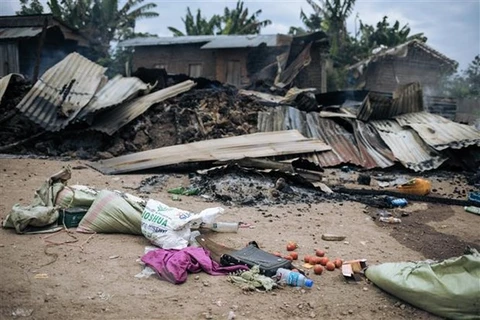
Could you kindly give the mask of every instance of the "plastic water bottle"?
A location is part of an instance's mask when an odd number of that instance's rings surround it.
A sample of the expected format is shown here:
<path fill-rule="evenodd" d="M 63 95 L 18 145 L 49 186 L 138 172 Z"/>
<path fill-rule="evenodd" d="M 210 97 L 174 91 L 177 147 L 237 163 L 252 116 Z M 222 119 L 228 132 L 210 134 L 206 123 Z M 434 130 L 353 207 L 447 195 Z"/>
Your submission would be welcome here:
<path fill-rule="evenodd" d="M 402 198 L 387 197 L 388 202 L 394 207 L 405 207 L 408 203 L 406 199 Z"/>
<path fill-rule="evenodd" d="M 275 279 L 276 277 L 277 281 L 277 282 L 286 284 L 290 286 L 298 287 L 311 288 L 313 285 L 313 280 L 309 279 L 300 273 L 295 271 L 290 270 L 283 268 L 279 268 L 276 273 Z"/>

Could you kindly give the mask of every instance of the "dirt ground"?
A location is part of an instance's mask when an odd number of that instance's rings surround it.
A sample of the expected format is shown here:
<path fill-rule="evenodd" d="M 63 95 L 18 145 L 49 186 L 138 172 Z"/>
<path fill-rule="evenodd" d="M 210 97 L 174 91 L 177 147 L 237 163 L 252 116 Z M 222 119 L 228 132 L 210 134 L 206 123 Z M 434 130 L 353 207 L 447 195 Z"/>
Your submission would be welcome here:
<path fill-rule="evenodd" d="M 215 277 L 202 273 L 190 276 L 185 284 L 175 285 L 162 281 L 155 277 L 140 279 L 133 277 L 143 269 L 137 261 L 149 243 L 141 236 L 110 234 L 89 235 L 74 233 L 70 237 L 65 231 L 52 235 L 18 235 L 12 230 L 2 229 L 0 233 L 0 259 L 2 279 L 0 290 L 0 318 L 51 319 L 227 319 L 229 314 L 238 319 L 438 319 L 435 316 L 411 306 L 384 292 L 367 281 L 355 283 L 347 282 L 338 271 L 326 272 L 320 276 L 310 275 L 314 282 L 314 289 L 304 290 L 289 287 L 268 292 L 244 292 L 221 276 Z M 67 162 L 37 159 L 0 159 L 0 218 L 4 218 L 15 203 L 28 204 L 33 197 L 34 191 L 49 176 L 68 163 L 73 167 L 71 184 L 82 184 L 102 189 L 120 190 L 161 201 L 169 205 L 198 212 L 207 207 L 222 206 L 227 210 L 221 220 L 249 222 L 255 228 L 241 228 L 237 234 L 220 233 L 213 235 L 216 241 L 231 247 L 240 248 L 253 239 L 265 250 L 285 252 L 285 243 L 290 240 L 298 241 L 300 257 L 312 253 L 315 248 L 325 248 L 328 256 L 346 259 L 366 258 L 370 265 L 388 262 L 446 258 L 453 255 L 461 255 L 465 246 L 470 244 L 480 250 L 479 217 L 465 212 L 462 207 L 435 204 L 411 203 L 404 211 L 401 224 L 391 225 L 373 221 L 371 216 L 377 210 L 356 202 L 319 201 L 314 203 L 238 206 L 212 202 L 197 196 L 181 196 L 182 201 L 174 201 L 165 190 L 188 183 L 188 174 L 171 174 L 161 188 L 150 188 L 148 195 L 137 192 L 141 182 L 153 174 L 106 176 L 88 167 L 81 161 Z M 430 177 L 434 188 L 445 194 L 470 190 L 462 175 L 452 177 Z M 346 242 L 327 242 L 320 239 L 323 232 L 347 235 Z M 75 238 L 77 242 L 48 247 L 48 256 L 45 251 L 47 241 L 61 243 Z M 330 169 L 326 174 L 326 180 L 338 178 L 339 174 Z M 59 255 L 54 263 L 50 263 L 55 254 Z"/>

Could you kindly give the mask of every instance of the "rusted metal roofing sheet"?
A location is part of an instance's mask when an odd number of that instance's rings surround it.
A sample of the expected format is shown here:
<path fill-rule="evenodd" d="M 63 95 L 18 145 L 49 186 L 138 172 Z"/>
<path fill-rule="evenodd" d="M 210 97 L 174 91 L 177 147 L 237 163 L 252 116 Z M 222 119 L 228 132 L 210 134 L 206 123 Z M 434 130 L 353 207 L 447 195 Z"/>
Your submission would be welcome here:
<path fill-rule="evenodd" d="M 12 28 L 0 28 L 0 39 L 3 40 L 9 39 L 26 38 L 33 37 L 37 35 L 42 32 L 42 27 L 16 27 Z"/>
<path fill-rule="evenodd" d="M 132 154 L 106 160 L 91 164 L 93 167 L 106 174 L 114 174 L 142 170 L 175 164 L 192 162 L 211 161 L 227 161 L 236 159 L 265 157 L 328 150 L 331 148 L 321 141 L 316 139 L 308 139 L 295 130 L 283 131 L 263 133 L 258 133 L 240 136 L 196 142 L 188 144 L 171 146 Z"/>
<path fill-rule="evenodd" d="M 360 122 L 352 124 L 359 130 L 354 135 L 331 119 L 325 119 L 318 113 L 314 112 L 306 113 L 292 107 L 278 107 L 271 111 L 259 113 L 257 126 L 259 131 L 264 132 L 294 129 L 298 130 L 307 137 L 319 139 L 331 146 L 332 150 L 314 154 L 302 155 L 302 157 L 323 167 L 335 166 L 344 163 L 352 163 L 367 168 L 380 167 L 384 168 L 393 165 L 394 157 L 392 153 L 379 137 L 374 128 Z"/>
<path fill-rule="evenodd" d="M 430 146 L 437 150 L 443 150 L 448 148 L 459 149 L 473 145 L 480 146 L 480 131 L 470 126 L 453 122 L 443 117 L 426 112 L 420 112 L 416 113 L 410 113 L 395 117 L 396 121 L 403 127 L 409 127 L 416 131 L 421 138 Z"/>
<path fill-rule="evenodd" d="M 427 145 L 418 135 L 414 130 L 401 127 L 395 120 L 376 120 L 370 122 L 377 130 L 383 140 L 392 151 L 395 157 L 406 167 L 417 172 L 435 169 L 448 159 L 443 156 Z"/>
<path fill-rule="evenodd" d="M 148 90 L 149 86 L 136 77 L 123 77 L 118 75 L 108 81 L 106 85 L 101 88 L 95 95 L 88 105 L 81 110 L 75 119 L 84 120 L 88 117 L 94 116 L 93 114 L 110 107 L 118 105 L 125 101 L 129 100 L 137 95 L 141 91 Z"/>
<path fill-rule="evenodd" d="M 378 167 L 385 168 L 394 165 L 395 157 L 392 152 L 380 137 L 377 131 L 371 124 L 362 122 L 357 120 L 354 125 L 354 134 L 361 157 L 363 161 L 363 168 L 373 168 Z"/>
<path fill-rule="evenodd" d="M 295 59 L 291 64 L 287 66 L 285 70 L 279 69 L 279 73 L 275 80 L 275 85 L 281 88 L 283 88 L 292 82 L 301 70 L 310 64 L 311 60 L 310 51 L 312 43 L 308 43 L 299 55 Z"/>
<path fill-rule="evenodd" d="M 54 66 L 46 71 L 22 100 L 16 107 L 21 112 L 32 121 L 49 131 L 57 131 L 63 128 L 76 117 L 76 116 L 90 101 L 104 78 L 105 68 L 99 65 L 94 63 L 77 53 L 72 53 Z"/>
<path fill-rule="evenodd" d="M 402 114 L 414 112 L 419 112 L 424 110 L 423 97 L 423 93 L 419 83 L 412 83 L 399 87 L 393 94 L 377 92 L 369 92 L 365 98 L 359 110 L 357 118 L 363 121 L 389 119 Z"/>
<path fill-rule="evenodd" d="M 188 91 L 196 85 L 196 83 L 190 80 L 188 80 L 181 83 L 174 85 L 144 96 L 124 103 L 116 107 L 106 111 L 96 116 L 91 127 L 92 129 L 107 133 L 110 136 L 123 126 L 127 124 L 134 119 L 145 112 L 149 108 L 153 105 L 182 93 Z"/>

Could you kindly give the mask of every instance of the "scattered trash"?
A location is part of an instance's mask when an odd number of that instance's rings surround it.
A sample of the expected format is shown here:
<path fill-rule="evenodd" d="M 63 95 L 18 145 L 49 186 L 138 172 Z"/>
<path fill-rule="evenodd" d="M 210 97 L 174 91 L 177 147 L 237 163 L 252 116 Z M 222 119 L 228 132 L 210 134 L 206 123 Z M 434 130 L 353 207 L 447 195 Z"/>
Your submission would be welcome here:
<path fill-rule="evenodd" d="M 12 316 L 15 317 L 28 317 L 32 315 L 34 310 L 33 309 L 17 308 L 12 312 Z"/>
<path fill-rule="evenodd" d="M 180 187 L 176 187 L 178 188 L 174 188 L 167 191 L 169 193 L 177 195 L 187 195 L 185 196 L 198 195 L 200 192 L 200 190 L 196 188 L 190 188 Z"/>
<path fill-rule="evenodd" d="M 211 223 L 201 223 L 200 225 L 200 229 L 205 229 L 210 230 L 215 232 L 228 233 L 237 233 L 239 228 L 240 223 L 222 222 L 215 222 Z"/>
<path fill-rule="evenodd" d="M 386 199 L 387 203 L 391 205 L 393 207 L 405 207 L 408 203 L 406 199 L 402 198 L 397 198 L 389 196 L 388 196 L 384 199 Z"/>
<path fill-rule="evenodd" d="M 191 228 L 200 226 L 203 223 L 213 223 L 218 215 L 223 213 L 224 209 L 219 207 L 206 209 L 198 214 L 193 213 L 166 205 L 156 200 L 149 199 L 141 217 L 141 230 L 145 237 L 151 241 L 155 245 L 165 249 L 182 249 L 187 247 L 191 232 Z"/>
<path fill-rule="evenodd" d="M 397 186 L 397 191 L 407 194 L 418 195 L 423 196 L 429 194 L 431 190 L 431 182 L 428 180 L 420 178 L 414 178 L 409 181 L 399 186 Z"/>
<path fill-rule="evenodd" d="M 347 261 L 343 262 L 342 266 L 341 267 L 342 273 L 344 277 L 351 280 L 360 281 L 361 279 L 361 275 L 363 275 L 364 271 L 367 267 L 366 259 L 358 259 L 360 260 L 355 260 Z"/>
<path fill-rule="evenodd" d="M 451 319 L 478 319 L 479 311 L 478 299 L 480 272 L 480 254 L 474 248 L 467 248 L 464 255 L 444 260 L 440 262 L 423 261 L 419 262 L 408 262 L 386 263 L 369 267 L 365 272 L 367 278 L 380 288 L 402 300 L 441 317 Z"/>
<path fill-rule="evenodd" d="M 381 210 L 377 211 L 376 215 L 379 217 L 391 217 L 392 215 L 391 213 L 384 210 Z"/>
<path fill-rule="evenodd" d="M 42 274 L 35 274 L 34 278 L 37 279 L 47 279 L 49 278 L 48 274 L 44 273 L 40 273 Z"/>
<path fill-rule="evenodd" d="M 175 284 L 179 284 L 184 283 L 187 279 L 187 273 L 198 273 L 202 270 L 211 275 L 225 275 L 229 273 L 248 269 L 245 265 L 225 266 L 221 266 L 210 258 L 208 251 L 203 248 L 188 247 L 180 250 L 171 250 L 159 249 L 146 253 L 141 259 L 145 264 L 157 272 L 161 279 L 168 281 Z"/>
<path fill-rule="evenodd" d="M 108 257 L 110 258 L 108 259 L 115 259 L 119 258 L 119 255 L 113 255 Z"/>
<path fill-rule="evenodd" d="M 261 274 L 260 269 L 257 264 L 257 266 L 253 266 L 250 270 L 242 271 L 232 274 L 228 276 L 228 281 L 236 285 L 238 285 L 244 290 L 254 290 L 263 289 L 268 292 L 277 286 L 276 282 L 271 278 Z"/>
<path fill-rule="evenodd" d="M 371 177 L 369 175 L 363 174 L 359 174 L 357 180 L 358 184 L 363 185 L 370 185 L 371 181 Z"/>
<path fill-rule="evenodd" d="M 343 241 L 346 237 L 346 236 L 330 234 L 322 234 L 322 240 L 329 241 Z"/>
<path fill-rule="evenodd" d="M 279 268 L 276 273 L 275 278 L 277 281 L 277 283 L 296 287 L 311 288 L 313 287 L 313 280 L 309 279 L 297 271 L 294 271 L 283 268 Z"/>
<path fill-rule="evenodd" d="M 480 207 L 480 193 L 478 192 L 470 192 L 468 196 L 468 200 L 479 204 Z"/>
<path fill-rule="evenodd" d="M 401 223 L 401 219 L 393 217 L 380 217 L 378 220 L 381 222 L 392 224 L 399 224 Z"/>
<path fill-rule="evenodd" d="M 478 215 L 480 215 L 480 207 L 469 206 L 465 206 L 467 207 L 464 207 L 465 211 Z"/>

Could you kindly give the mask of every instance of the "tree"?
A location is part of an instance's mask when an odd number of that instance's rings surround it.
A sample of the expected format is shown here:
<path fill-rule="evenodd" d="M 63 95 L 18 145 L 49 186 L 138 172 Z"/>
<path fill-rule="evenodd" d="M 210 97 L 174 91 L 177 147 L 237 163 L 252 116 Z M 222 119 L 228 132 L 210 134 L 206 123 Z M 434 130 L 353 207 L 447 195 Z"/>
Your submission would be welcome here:
<path fill-rule="evenodd" d="M 476 55 L 466 70 L 464 70 L 461 74 L 457 74 L 453 76 L 445 78 L 442 84 L 441 90 L 443 95 L 451 96 L 457 98 L 475 97 L 480 98 L 480 55 Z"/>
<path fill-rule="evenodd" d="M 42 14 L 44 9 L 42 5 L 39 0 L 20 0 L 21 7 L 20 11 L 16 11 L 16 15 L 29 15 Z"/>
<path fill-rule="evenodd" d="M 217 15 L 213 15 L 209 20 L 201 15 L 201 11 L 198 9 L 195 18 L 188 7 L 186 17 L 182 20 L 185 26 L 185 33 L 173 27 L 168 27 L 174 36 L 197 35 L 213 35 L 217 34 L 226 35 L 235 35 L 256 34 L 260 33 L 261 29 L 271 24 L 270 20 L 259 21 L 259 17 L 263 10 L 258 10 L 254 13 L 250 15 L 249 14 L 248 8 L 244 8 L 244 4 L 242 0 L 238 0 L 235 8 L 231 10 L 227 7 L 225 7 L 223 16 Z"/>
<path fill-rule="evenodd" d="M 302 9 L 300 15 L 300 19 L 305 27 L 297 27 L 291 26 L 289 30 L 289 34 L 294 35 L 300 35 L 317 31 L 321 30 L 322 18 L 320 15 L 316 13 L 310 14 L 310 16 L 307 16 Z"/>
<path fill-rule="evenodd" d="M 222 18 L 222 25 L 219 34 L 228 35 L 234 35 L 259 34 L 262 28 L 267 26 L 273 23 L 269 20 L 258 21 L 258 19 L 263 10 L 257 10 L 256 12 L 249 16 L 248 8 L 244 9 L 244 5 L 243 1 L 239 0 L 238 1 L 235 9 L 231 10 L 227 7 L 224 10 L 224 14 Z"/>
<path fill-rule="evenodd" d="M 189 7 L 188 6 L 186 17 L 181 19 L 185 26 L 186 33 L 183 32 L 173 27 L 167 27 L 172 32 L 174 36 L 197 35 L 213 35 L 220 29 L 221 25 L 221 17 L 217 15 L 212 16 L 207 22 L 206 18 L 201 15 L 201 11 L 202 10 L 198 9 L 195 18 L 193 16 Z"/>
<path fill-rule="evenodd" d="M 120 9 L 118 5 L 118 0 L 49 0 L 48 5 L 54 16 L 68 25 L 73 28 L 79 29 L 92 40 L 92 45 L 102 58 L 107 56 L 111 41 L 120 41 L 126 39 L 126 36 L 134 33 L 135 24 L 138 19 L 157 17 L 158 13 L 150 10 L 158 6 L 154 3 L 141 4 L 146 0 L 127 0 Z"/>

